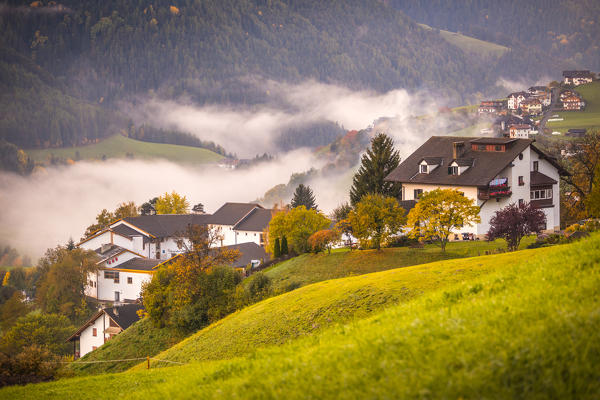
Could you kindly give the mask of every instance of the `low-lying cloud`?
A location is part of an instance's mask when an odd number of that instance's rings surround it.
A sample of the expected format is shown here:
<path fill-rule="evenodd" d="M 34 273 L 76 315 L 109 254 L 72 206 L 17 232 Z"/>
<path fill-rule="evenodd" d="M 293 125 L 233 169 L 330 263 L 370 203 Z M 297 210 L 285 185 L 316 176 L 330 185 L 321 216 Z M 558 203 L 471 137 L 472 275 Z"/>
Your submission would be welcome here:
<path fill-rule="evenodd" d="M 264 80 L 260 84 L 272 99 L 266 104 L 257 106 L 227 105 L 210 105 L 200 106 L 184 101 L 167 101 L 156 99 L 148 100 L 131 110 L 131 114 L 135 120 L 169 128 L 175 128 L 189 132 L 204 140 L 214 141 L 242 157 L 249 157 L 266 152 L 274 153 L 278 152 L 277 139 L 281 132 L 288 127 L 317 122 L 325 120 L 338 123 L 348 129 L 362 129 L 370 125 L 379 117 L 393 117 L 422 114 L 425 105 L 434 103 L 423 95 L 413 96 L 403 89 L 380 93 L 369 91 L 355 91 L 339 86 L 310 81 L 295 85 Z"/>
<path fill-rule="evenodd" d="M 203 203 L 207 212 L 213 212 L 225 202 L 249 202 L 261 197 L 267 190 L 276 184 L 288 181 L 291 173 L 322 166 L 306 149 L 285 154 L 272 162 L 241 170 L 228 170 L 213 166 L 188 167 L 162 160 L 156 161 L 109 160 L 105 162 L 80 162 L 68 167 L 50 168 L 44 173 L 25 177 L 0 172 L 0 243 L 11 246 L 34 257 L 39 257 L 47 248 L 66 243 L 71 236 L 77 242 L 88 225 L 92 224 L 100 209 L 114 210 L 120 202 L 134 201 L 139 205 L 151 198 L 173 190 L 186 196 L 191 204 Z"/>

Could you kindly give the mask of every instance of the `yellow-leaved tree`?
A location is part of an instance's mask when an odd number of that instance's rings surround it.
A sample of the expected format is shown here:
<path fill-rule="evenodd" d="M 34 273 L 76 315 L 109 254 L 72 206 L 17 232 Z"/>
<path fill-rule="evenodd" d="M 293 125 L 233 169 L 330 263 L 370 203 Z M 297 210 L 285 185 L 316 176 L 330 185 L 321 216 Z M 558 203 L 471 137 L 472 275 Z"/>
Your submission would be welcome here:
<path fill-rule="evenodd" d="M 267 251 L 274 255 L 274 244 L 276 239 L 285 240 L 289 245 L 289 250 L 299 254 L 310 251 L 311 248 L 308 242 L 308 238 L 316 232 L 327 228 L 331 222 L 323 213 L 313 209 L 307 209 L 302 205 L 288 211 L 284 210 L 274 215 L 269 224 L 268 233 L 268 240 Z"/>
<path fill-rule="evenodd" d="M 190 204 L 186 197 L 180 195 L 174 191 L 170 194 L 166 193 L 158 198 L 155 206 L 157 214 L 186 214 L 189 212 Z"/>
<path fill-rule="evenodd" d="M 466 197 L 459 191 L 452 189 L 436 189 L 422 194 L 418 202 L 408 215 L 407 228 L 409 229 L 408 236 L 420 239 L 429 239 L 437 242 L 440 244 L 442 251 L 445 251 L 449 236 L 453 231 L 466 225 L 470 225 L 481 221 L 479 214 L 480 208 L 475 204 L 473 200 Z"/>
<path fill-rule="evenodd" d="M 362 197 L 356 205 L 355 209 L 349 213 L 349 221 L 352 228 L 353 235 L 358 239 L 362 248 L 373 248 L 380 250 L 382 245 L 386 245 L 390 238 L 399 233 L 405 220 L 405 210 L 401 207 L 396 199 L 392 197 L 388 197 L 378 194 L 369 194 Z"/>

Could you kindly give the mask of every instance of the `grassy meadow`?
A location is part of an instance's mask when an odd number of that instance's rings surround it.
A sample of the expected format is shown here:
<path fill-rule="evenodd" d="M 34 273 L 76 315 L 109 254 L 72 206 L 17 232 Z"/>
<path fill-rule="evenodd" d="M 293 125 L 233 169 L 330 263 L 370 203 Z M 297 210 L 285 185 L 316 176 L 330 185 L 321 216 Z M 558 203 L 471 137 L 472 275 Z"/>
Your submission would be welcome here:
<path fill-rule="evenodd" d="M 580 93 L 587 103 L 585 111 L 565 111 L 553 113 L 559 115 L 559 118 L 563 118 L 563 121 L 548 122 L 546 127 L 553 131 L 566 132 L 570 129 L 575 129 L 579 128 L 584 129 L 600 129 L 600 81 L 596 81 L 589 84 L 578 86 L 574 90 Z"/>
<path fill-rule="evenodd" d="M 375 250 L 364 250 L 350 251 L 346 249 L 335 250 L 329 255 L 325 253 L 315 254 L 304 254 L 273 266 L 263 272 L 272 279 L 274 290 L 279 291 L 286 291 L 290 289 L 325 280 L 351 276 L 450 259 L 484 255 L 486 251 L 494 251 L 506 249 L 506 243 L 503 239 L 492 242 L 482 241 L 461 241 L 451 242 L 447 245 L 446 252 L 442 253 L 440 248 L 434 244 L 430 244 L 420 249 L 405 247 L 383 249 L 379 251 Z M 523 238 L 521 245 L 522 249 L 534 241 L 534 237 Z"/>
<path fill-rule="evenodd" d="M 139 361 L 120 362 L 84 363 L 90 361 L 96 361 L 137 358 L 155 355 L 161 351 L 165 350 L 182 340 L 186 336 L 176 330 L 168 328 L 155 328 L 147 317 L 136 323 L 94 351 L 87 354 L 76 362 L 68 364 L 63 370 L 64 375 L 84 375 L 124 371 L 139 363 Z"/>
<path fill-rule="evenodd" d="M 185 146 L 144 142 L 122 136 L 123 135 L 115 135 L 98 143 L 75 147 L 66 148 L 36 149 L 27 150 L 28 155 L 35 161 L 39 163 L 47 163 L 51 155 L 66 160 L 78 160 L 76 152 L 79 152 L 79 160 L 100 160 L 105 156 L 108 158 L 126 158 L 128 153 L 135 159 L 153 159 L 160 158 L 179 163 L 210 163 L 218 161 L 224 157 L 207 149 Z"/>
<path fill-rule="evenodd" d="M 396 273 L 413 271 L 413 278 L 381 274 L 395 274 L 390 271 L 320 283 L 306 288 L 340 284 L 338 291 L 364 278 L 365 289 L 374 283 L 375 276 L 382 276 L 379 284 L 410 288 L 415 283 L 426 286 L 431 282 L 431 288 L 418 295 L 370 314 L 365 313 L 283 345 L 254 350 L 254 343 L 247 343 L 248 348 L 230 360 L 194 362 L 184 366 L 146 369 L 18 387 L 0 389 L 0 398 L 20 399 L 41 398 L 104 398 L 147 399 L 248 398 L 252 399 L 299 398 L 439 398 L 594 399 L 600 392 L 600 299 L 600 234 L 594 234 L 591 238 L 570 244 L 460 260 L 443 261 L 428 265 L 399 269 Z M 285 306 L 289 313 L 289 325 L 294 326 L 293 309 L 309 308 L 318 298 L 336 292 L 324 290 L 321 294 L 296 291 L 265 301 L 270 303 L 289 296 Z M 261 330 L 278 329 L 284 310 Z M 191 353 L 204 350 L 189 347 L 179 353 L 189 352 L 188 359 L 195 360 Z M 298 319 L 298 326 L 307 325 L 307 320 Z M 220 350 L 218 341 L 212 343 L 214 350 Z M 446 282 L 449 278 L 453 281 L 437 286 L 436 282 Z"/>
<path fill-rule="evenodd" d="M 490 42 L 481 40 L 454 32 L 443 30 L 439 30 L 441 37 L 449 43 L 459 48 L 466 53 L 469 53 L 477 55 L 481 57 L 500 57 L 511 48 Z M 422 27 L 428 30 L 433 29 L 429 26 L 424 24 L 418 24 Z"/>

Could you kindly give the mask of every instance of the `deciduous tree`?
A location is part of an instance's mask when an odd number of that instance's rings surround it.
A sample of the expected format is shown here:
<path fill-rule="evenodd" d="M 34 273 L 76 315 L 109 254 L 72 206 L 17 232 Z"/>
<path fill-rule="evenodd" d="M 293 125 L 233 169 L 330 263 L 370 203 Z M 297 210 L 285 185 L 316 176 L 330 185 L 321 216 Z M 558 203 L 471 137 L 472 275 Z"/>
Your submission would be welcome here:
<path fill-rule="evenodd" d="M 414 238 L 430 239 L 436 241 L 441 247 L 442 251 L 445 251 L 449 235 L 455 230 L 464 226 L 480 222 L 479 211 L 479 207 L 475 205 L 473 200 L 466 197 L 459 191 L 452 189 L 436 189 L 431 191 L 423 193 L 414 208 L 409 212 L 407 221 L 408 235 Z"/>
<path fill-rule="evenodd" d="M 268 236 L 268 250 L 272 255 L 274 251 L 274 243 L 276 238 L 281 238 L 282 242 L 282 254 L 284 254 L 284 240 L 286 248 L 289 245 L 291 251 L 301 254 L 310 250 L 308 239 L 312 234 L 329 226 L 330 222 L 322 213 L 312 209 L 307 210 L 304 206 L 300 206 L 289 211 L 290 212 L 282 211 L 273 216 L 269 225 Z"/>
<path fill-rule="evenodd" d="M 405 220 L 405 210 L 401 207 L 396 199 L 378 194 L 366 194 L 356 205 L 355 210 L 351 211 L 349 215 L 349 220 L 352 227 L 354 236 L 356 236 L 363 248 L 374 248 L 379 250 L 382 245 L 386 244 L 389 238 L 399 233 Z"/>
<path fill-rule="evenodd" d="M 188 199 L 187 201 L 186 196 L 182 196 L 174 191 L 171 193 L 166 193 L 158 198 L 156 202 L 156 210 L 157 214 L 184 214 L 188 213 L 190 205 Z"/>
<path fill-rule="evenodd" d="M 496 212 L 490 221 L 490 229 L 488 233 L 488 240 L 494 240 L 498 238 L 504 238 L 507 242 L 509 250 L 513 251 L 518 249 L 521 240 L 524 236 L 535 233 L 539 233 L 545 228 L 546 218 L 543 211 L 534 207 L 531 203 L 526 203 L 519 205 L 513 203 Z"/>
<path fill-rule="evenodd" d="M 332 246 L 340 239 L 340 232 L 335 230 L 326 229 L 318 231 L 311 235 L 308 239 L 308 243 L 312 251 L 316 253 L 320 252 L 326 249 L 330 255 Z"/>
<path fill-rule="evenodd" d="M 350 191 L 350 198 L 352 205 L 356 205 L 365 194 L 380 194 L 384 196 L 398 198 L 401 192 L 401 184 L 393 182 L 386 182 L 384 179 L 399 165 L 400 159 L 399 153 L 395 150 L 393 140 L 383 133 L 379 133 L 371 140 L 371 146 L 361 158 L 361 164 L 358 171 L 353 178 L 353 184 Z"/>
<path fill-rule="evenodd" d="M 561 209 L 562 214 L 561 218 L 567 225 L 581 219 L 585 218 L 593 205 L 589 203 L 596 201 L 596 196 L 590 196 L 593 190 L 595 182 L 600 174 L 600 132 L 596 130 L 587 133 L 581 142 L 577 143 L 570 155 L 563 160 L 563 164 L 569 175 L 560 176 L 565 184 L 563 190 L 563 197 L 564 203 Z"/>
<path fill-rule="evenodd" d="M 96 264 L 97 258 L 95 252 L 81 249 L 69 251 L 64 248 L 59 248 L 50 260 L 47 271 L 40 277 L 36 294 L 36 301 L 43 311 L 47 313 L 56 313 L 65 316 L 75 322 L 80 322 L 89 316 L 90 309 L 86 302 L 85 288 L 89 279 L 88 275 L 96 272 L 98 268 Z"/>

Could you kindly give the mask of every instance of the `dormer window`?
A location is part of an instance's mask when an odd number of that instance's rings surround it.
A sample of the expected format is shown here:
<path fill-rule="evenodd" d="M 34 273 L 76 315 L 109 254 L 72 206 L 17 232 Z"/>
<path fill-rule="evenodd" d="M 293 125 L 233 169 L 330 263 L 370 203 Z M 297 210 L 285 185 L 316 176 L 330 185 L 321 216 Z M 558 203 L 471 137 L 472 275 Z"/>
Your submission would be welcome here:
<path fill-rule="evenodd" d="M 424 173 L 427 174 L 428 172 L 428 166 L 426 165 L 420 165 L 420 173 Z"/>
<path fill-rule="evenodd" d="M 457 175 L 459 174 L 459 170 L 458 166 L 451 166 L 449 167 L 448 168 L 448 175 Z"/>

